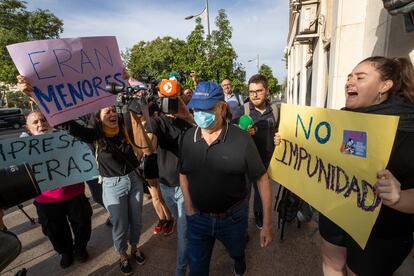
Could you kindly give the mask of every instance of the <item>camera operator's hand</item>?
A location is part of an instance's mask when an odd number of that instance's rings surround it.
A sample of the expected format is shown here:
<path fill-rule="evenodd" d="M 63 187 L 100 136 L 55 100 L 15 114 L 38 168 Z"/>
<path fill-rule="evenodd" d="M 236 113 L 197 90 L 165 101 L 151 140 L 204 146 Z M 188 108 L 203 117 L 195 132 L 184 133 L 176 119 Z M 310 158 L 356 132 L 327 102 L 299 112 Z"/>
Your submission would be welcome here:
<path fill-rule="evenodd" d="M 193 116 L 188 109 L 186 105 L 181 97 L 178 97 L 178 111 L 174 116 L 181 119 L 186 121 L 191 124 L 195 124 L 195 122 Z"/>

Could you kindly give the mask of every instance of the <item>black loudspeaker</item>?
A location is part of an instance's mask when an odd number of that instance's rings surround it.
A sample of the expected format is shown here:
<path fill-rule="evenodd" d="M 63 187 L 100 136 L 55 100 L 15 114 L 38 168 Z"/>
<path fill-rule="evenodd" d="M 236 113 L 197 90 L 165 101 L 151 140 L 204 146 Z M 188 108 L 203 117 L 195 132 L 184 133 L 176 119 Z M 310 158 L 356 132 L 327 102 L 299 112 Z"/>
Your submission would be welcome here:
<path fill-rule="evenodd" d="M 6 209 L 19 204 L 35 197 L 41 193 L 40 189 L 32 172 L 30 166 L 26 163 L 18 165 L 12 165 L 8 167 L 0 169 L 0 208 Z"/>

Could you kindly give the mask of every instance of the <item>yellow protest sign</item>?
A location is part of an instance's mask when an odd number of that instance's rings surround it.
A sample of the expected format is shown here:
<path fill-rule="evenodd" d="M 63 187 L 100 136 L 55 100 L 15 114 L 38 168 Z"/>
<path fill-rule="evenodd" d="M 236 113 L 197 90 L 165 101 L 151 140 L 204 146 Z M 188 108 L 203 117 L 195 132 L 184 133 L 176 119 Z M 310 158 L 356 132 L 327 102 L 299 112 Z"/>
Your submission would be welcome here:
<path fill-rule="evenodd" d="M 296 194 L 344 229 L 360 246 L 364 248 L 380 210 L 381 202 L 374 192 L 373 187 L 376 181 L 376 173 L 386 167 L 391 151 L 399 119 L 395 116 L 376 115 L 353 112 L 282 104 L 281 110 L 281 119 L 279 129 L 282 141 L 275 149 L 268 171 L 273 179 Z"/>

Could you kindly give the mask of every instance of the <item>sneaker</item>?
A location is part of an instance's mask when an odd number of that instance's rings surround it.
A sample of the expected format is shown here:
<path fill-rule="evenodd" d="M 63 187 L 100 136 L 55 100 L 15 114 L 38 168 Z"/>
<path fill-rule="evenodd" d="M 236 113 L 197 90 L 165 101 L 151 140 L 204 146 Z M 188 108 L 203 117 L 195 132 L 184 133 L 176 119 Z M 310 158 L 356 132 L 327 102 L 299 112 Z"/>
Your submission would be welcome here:
<path fill-rule="evenodd" d="M 234 266 L 233 271 L 235 276 L 243 276 L 245 274 L 246 270 L 246 264 L 244 260 L 242 261 L 236 261 L 234 264 Z"/>
<path fill-rule="evenodd" d="M 78 249 L 80 250 L 75 250 L 74 252 L 74 256 L 75 260 L 82 262 L 86 262 L 89 256 L 87 250 L 85 249 Z"/>
<path fill-rule="evenodd" d="M 263 214 L 260 212 L 256 212 L 254 213 L 255 217 L 255 222 L 256 226 L 258 229 L 262 229 L 263 225 Z"/>
<path fill-rule="evenodd" d="M 146 258 L 144 254 L 138 249 L 136 252 L 132 253 L 131 254 L 131 255 L 135 260 L 138 265 L 142 265 L 146 262 Z"/>
<path fill-rule="evenodd" d="M 130 275 L 132 272 L 132 268 L 129 263 L 128 259 L 123 259 L 125 260 L 121 260 L 120 263 L 119 262 L 121 272 L 125 275 Z"/>
<path fill-rule="evenodd" d="M 73 261 L 73 255 L 71 254 L 62 254 L 61 257 L 60 266 L 64 269 L 72 265 Z"/>
<path fill-rule="evenodd" d="M 170 235 L 174 232 L 175 220 L 173 219 L 171 220 L 166 221 L 165 225 L 164 226 L 164 236 L 166 236 Z"/>
<path fill-rule="evenodd" d="M 153 232 L 154 234 L 158 234 L 163 230 L 164 226 L 166 223 L 166 221 L 164 220 L 159 220 L 158 224 L 154 227 L 154 231 Z"/>

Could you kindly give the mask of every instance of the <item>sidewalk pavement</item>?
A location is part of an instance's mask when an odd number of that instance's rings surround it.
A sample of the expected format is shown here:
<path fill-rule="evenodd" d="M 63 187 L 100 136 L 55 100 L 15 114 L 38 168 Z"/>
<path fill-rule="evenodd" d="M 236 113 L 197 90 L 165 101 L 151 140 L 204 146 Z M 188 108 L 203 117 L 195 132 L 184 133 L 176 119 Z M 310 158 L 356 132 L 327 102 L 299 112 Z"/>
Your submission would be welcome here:
<path fill-rule="evenodd" d="M 25 216 L 16 208 L 9 210 L 5 216 L 5 223 L 11 231 L 17 234 L 22 242 L 22 251 L 18 258 L 5 269 L 1 275 L 13 275 L 22 268 L 26 268 L 29 275 L 47 276 L 52 275 L 71 275 L 78 276 L 89 275 L 93 276 L 108 275 L 123 275 L 119 270 L 118 257 L 112 248 L 111 227 L 104 224 L 107 218 L 106 210 L 95 203 L 90 198 L 94 212 L 92 220 L 92 235 L 88 247 L 90 258 L 86 263 L 75 262 L 72 266 L 66 269 L 62 269 L 59 264 L 60 258 L 53 249 L 48 239 L 43 235 L 39 224 L 31 225 Z M 277 229 L 277 212 L 273 213 L 274 240 L 269 247 L 262 249 L 259 244 L 259 230 L 255 227 L 253 215 L 250 211 L 248 231 L 250 238 L 246 251 L 247 267 L 247 276 L 252 275 L 264 276 L 269 275 L 300 275 L 313 276 L 322 275 L 320 251 L 320 239 L 315 222 L 304 224 L 298 229 L 296 223 L 287 224 L 283 241 L 279 240 L 280 230 Z M 153 228 L 157 222 L 156 214 L 150 200 L 145 199 L 143 210 L 143 230 L 140 243 L 140 247 L 147 257 L 147 263 L 140 267 L 131 261 L 134 271 L 133 275 L 152 275 L 157 276 L 174 275 L 175 269 L 176 247 L 176 234 L 166 237 L 162 235 L 153 235 Z M 233 275 L 232 261 L 221 244 L 216 242 L 210 267 L 210 276 Z M 401 276 L 414 275 L 414 250 L 395 276 Z M 27 202 L 24 209 L 33 217 L 37 217 L 36 211 L 31 202 Z M 273 187 L 274 192 L 278 189 Z"/>

